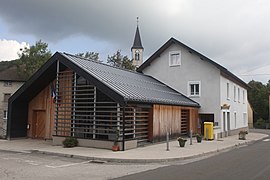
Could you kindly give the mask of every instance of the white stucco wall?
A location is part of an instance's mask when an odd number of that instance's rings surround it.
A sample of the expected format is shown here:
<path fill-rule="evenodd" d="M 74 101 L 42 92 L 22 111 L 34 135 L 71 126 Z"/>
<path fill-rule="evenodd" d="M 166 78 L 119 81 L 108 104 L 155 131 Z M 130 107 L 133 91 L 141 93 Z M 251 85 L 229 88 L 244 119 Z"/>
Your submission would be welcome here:
<path fill-rule="evenodd" d="M 200 104 L 201 106 L 199 113 L 209 113 L 213 114 L 216 122 L 220 121 L 220 71 L 216 67 L 205 61 L 200 59 L 200 58 L 197 54 L 189 52 L 186 48 L 176 44 L 174 44 L 171 46 L 161 54 L 159 58 L 155 59 L 150 66 L 146 67 L 142 72 L 152 76 L 187 96 L 188 96 L 188 81 L 200 81 L 201 87 L 201 97 L 190 97 L 194 100 Z M 169 67 L 169 52 L 176 51 L 181 50 L 181 66 Z"/>
<path fill-rule="evenodd" d="M 247 94 L 247 90 L 244 88 L 233 82 L 222 76 L 220 76 L 221 95 L 220 98 L 221 106 L 225 104 L 229 105 L 231 107 L 230 108 L 226 110 L 221 110 L 223 111 L 221 112 L 226 111 L 230 113 L 230 130 L 238 129 L 240 128 L 247 127 L 248 125 L 248 107 Z M 222 119 L 221 128 L 223 130 L 228 130 L 228 124 L 226 120 L 225 122 L 225 127 L 224 129 L 223 114 L 222 112 L 220 118 Z M 229 85 L 229 95 L 227 98 L 227 82 Z M 236 90 L 235 98 L 234 95 L 234 86 Z M 238 88 L 239 90 L 240 93 L 238 93 Z"/>
<path fill-rule="evenodd" d="M 230 130 L 238 129 L 243 127 L 247 127 L 248 123 L 247 104 L 247 90 L 239 85 L 226 78 L 221 75 L 220 70 L 210 63 L 203 60 L 198 54 L 190 52 L 188 49 L 177 44 L 173 44 L 167 49 L 147 67 L 142 72 L 152 76 L 178 91 L 189 97 L 188 86 L 188 81 L 200 81 L 201 87 L 201 93 L 200 97 L 190 97 L 201 105 L 199 113 L 204 114 L 214 114 L 214 120 L 218 124 L 214 129 L 215 134 L 229 130 L 228 129 L 228 122 L 225 122 L 225 126 L 224 128 L 223 115 L 223 111 L 229 112 L 229 118 Z M 169 66 L 169 53 L 173 51 L 181 51 L 181 65 L 172 67 Z M 221 107 L 223 104 L 227 104 L 231 106 L 228 110 L 222 110 Z M 227 100 L 227 82 L 230 86 L 230 98 Z M 233 92 L 234 94 L 234 86 L 236 86 L 236 101 L 234 101 Z M 240 92 L 240 98 L 238 102 L 238 87 Z M 246 118 L 244 121 L 244 113 L 246 113 Z M 244 102 L 243 99 L 243 90 L 244 92 Z M 235 119 L 235 114 L 236 116 L 236 122 Z"/>

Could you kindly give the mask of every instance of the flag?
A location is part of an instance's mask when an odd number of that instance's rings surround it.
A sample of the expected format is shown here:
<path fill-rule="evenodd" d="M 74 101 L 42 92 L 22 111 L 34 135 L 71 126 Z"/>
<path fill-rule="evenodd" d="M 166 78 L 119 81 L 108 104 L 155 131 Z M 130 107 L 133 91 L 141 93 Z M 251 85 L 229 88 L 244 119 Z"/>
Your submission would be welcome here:
<path fill-rule="evenodd" d="M 56 91 L 55 87 L 53 83 L 51 83 L 51 96 L 53 99 L 54 104 L 56 101 Z"/>

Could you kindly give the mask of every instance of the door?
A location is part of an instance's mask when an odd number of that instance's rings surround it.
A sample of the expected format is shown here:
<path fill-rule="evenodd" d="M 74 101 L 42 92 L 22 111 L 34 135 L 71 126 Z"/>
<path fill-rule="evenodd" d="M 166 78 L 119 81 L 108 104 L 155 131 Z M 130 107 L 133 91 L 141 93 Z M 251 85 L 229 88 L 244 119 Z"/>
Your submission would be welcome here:
<path fill-rule="evenodd" d="M 32 138 L 43 139 L 45 138 L 45 128 L 46 118 L 45 120 L 46 115 L 45 111 L 41 110 L 35 110 L 33 111 L 33 115 L 32 132 Z"/>
<path fill-rule="evenodd" d="M 230 112 L 227 112 L 227 127 L 228 135 L 230 135 Z"/>
<path fill-rule="evenodd" d="M 223 119 L 222 117 L 223 121 L 223 129 L 224 135 L 225 137 L 229 135 L 230 135 L 230 112 L 228 111 L 224 111 L 222 112 L 223 114 Z"/>

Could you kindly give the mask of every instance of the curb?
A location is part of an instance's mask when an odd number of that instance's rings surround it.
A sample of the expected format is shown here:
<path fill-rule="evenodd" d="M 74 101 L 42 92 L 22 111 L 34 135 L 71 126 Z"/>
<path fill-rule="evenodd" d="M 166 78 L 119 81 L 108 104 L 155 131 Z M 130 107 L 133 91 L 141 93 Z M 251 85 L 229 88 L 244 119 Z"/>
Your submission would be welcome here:
<path fill-rule="evenodd" d="M 266 136 L 255 140 L 246 141 L 244 142 L 240 142 L 231 146 L 211 151 L 205 152 L 191 156 L 173 158 L 165 159 L 132 159 L 102 158 L 79 155 L 61 153 L 44 151 L 36 150 L 35 149 L 31 150 L 20 151 L 12 150 L 4 150 L 0 149 L 1 152 L 23 153 L 32 153 L 50 155 L 54 156 L 72 158 L 85 160 L 89 160 L 89 162 L 98 163 L 105 163 L 109 162 L 116 163 L 162 163 L 178 161 L 192 159 L 194 159 L 211 155 L 215 155 L 220 153 L 229 151 L 234 149 L 243 147 L 247 145 L 253 144 L 258 141 L 266 138 L 270 136 Z"/>

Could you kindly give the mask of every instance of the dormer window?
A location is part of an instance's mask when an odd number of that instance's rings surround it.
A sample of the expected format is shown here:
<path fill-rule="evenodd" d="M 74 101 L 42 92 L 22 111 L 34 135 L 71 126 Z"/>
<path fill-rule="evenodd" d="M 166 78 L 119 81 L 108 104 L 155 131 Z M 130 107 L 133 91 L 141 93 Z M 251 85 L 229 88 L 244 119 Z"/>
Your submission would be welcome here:
<path fill-rule="evenodd" d="M 170 52 L 169 55 L 169 66 L 180 66 L 181 64 L 181 52 L 179 51 L 172 51 L 174 52 Z"/>

